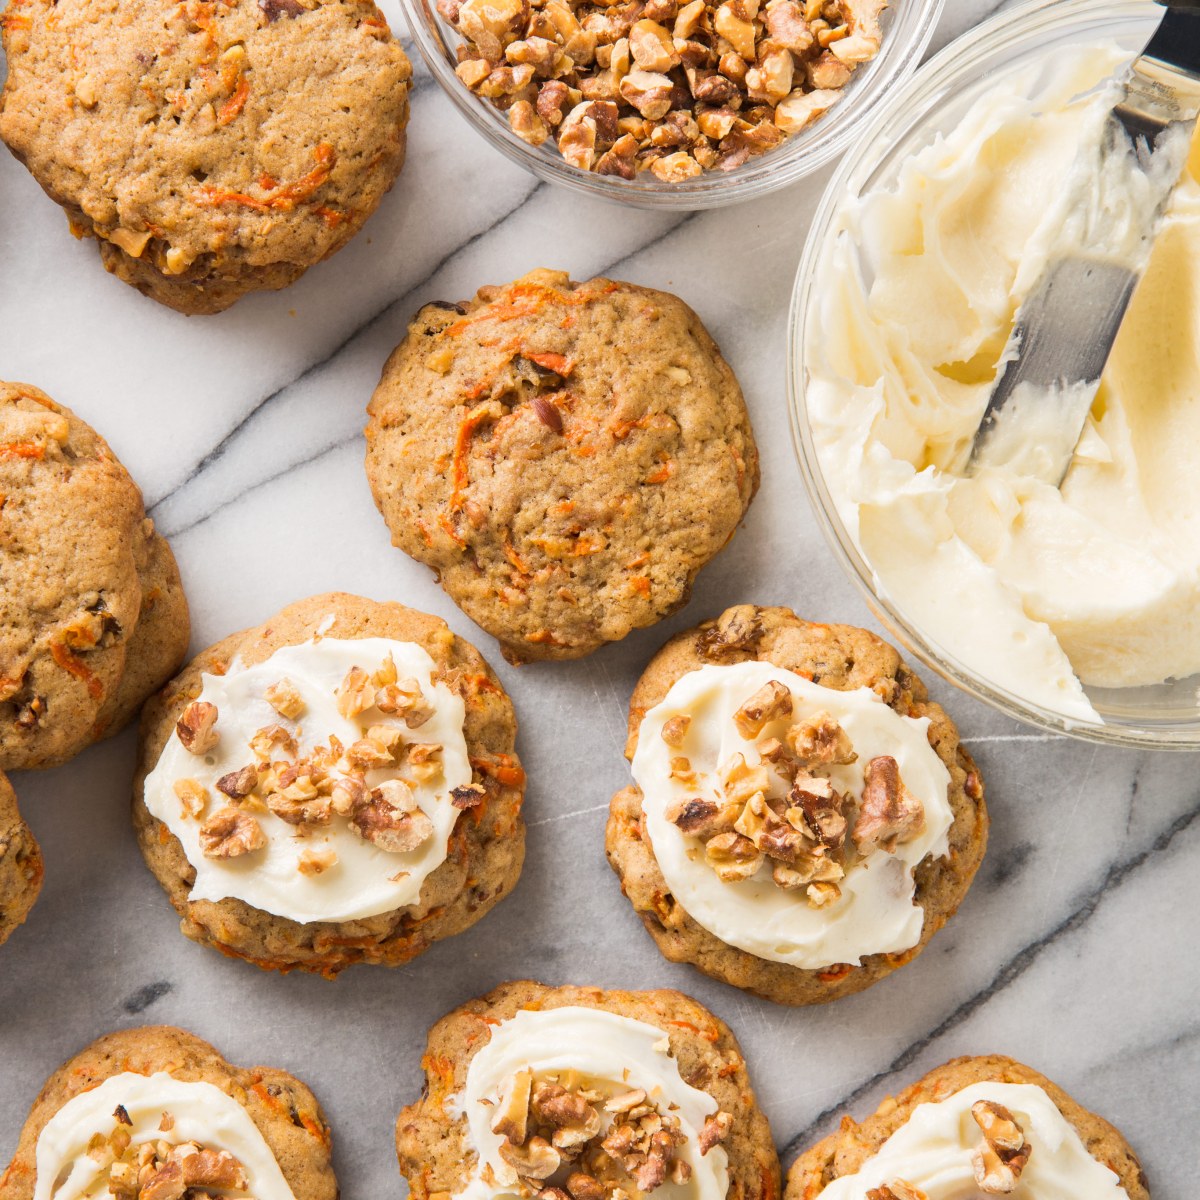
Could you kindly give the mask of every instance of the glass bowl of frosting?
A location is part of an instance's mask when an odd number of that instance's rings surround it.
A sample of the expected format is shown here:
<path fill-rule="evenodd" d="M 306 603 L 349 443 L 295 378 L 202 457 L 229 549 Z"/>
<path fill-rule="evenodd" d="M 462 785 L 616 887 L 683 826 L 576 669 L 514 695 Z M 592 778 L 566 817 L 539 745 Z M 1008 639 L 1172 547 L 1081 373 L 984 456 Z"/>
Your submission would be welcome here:
<path fill-rule="evenodd" d="M 719 102 L 712 86 L 718 71 L 700 69 L 710 88 L 696 99 L 697 79 L 684 83 L 689 54 L 708 33 L 691 31 L 696 7 L 683 0 L 655 0 L 655 6 L 604 0 L 460 0 L 400 0 L 415 44 L 431 74 L 463 116 L 495 149 L 545 181 L 587 195 L 644 208 L 700 210 L 748 200 L 789 184 L 832 162 L 852 142 L 867 115 L 917 68 L 937 25 L 945 0 L 845 0 L 835 7 L 849 16 L 845 28 L 854 29 L 858 12 L 874 31 L 875 50 L 835 89 L 814 74 L 811 92 L 779 121 L 756 115 L 753 120 L 787 132 L 777 144 L 748 126 L 744 150 L 727 155 L 730 131 L 721 118 L 751 117 L 761 103 L 750 94 Z M 555 36 L 565 54 L 579 35 L 588 43 L 579 80 L 569 100 L 545 96 L 547 82 L 566 94 L 559 77 L 566 68 L 538 68 L 523 92 L 505 92 L 525 77 L 511 79 L 512 71 L 529 70 L 530 47 L 554 49 L 547 39 Z M 611 91 L 614 52 L 632 78 L 654 77 L 675 84 L 666 117 L 635 91 Z M 754 0 L 746 5 L 758 45 L 745 61 L 755 62 L 787 35 L 766 11 L 773 0 Z M 649 73 L 640 63 L 655 64 L 633 48 L 647 30 L 628 28 L 641 13 L 637 26 L 655 26 L 668 56 Z M 630 137 L 652 155 L 662 137 L 663 162 L 624 160 L 618 152 Z M 820 0 L 773 1 L 808 17 L 821 8 Z M 616 125 L 587 108 L 587 100 L 619 97 L 609 108 Z M 799 89 L 803 73 L 784 52 L 786 74 Z M 609 46 L 603 28 L 613 22 L 629 32 Z M 493 62 L 476 58 L 491 33 Z M 703 23 L 717 19 L 718 0 L 709 0 Z M 474 40 L 463 30 L 480 29 L 480 12 L 490 25 Z M 496 69 L 479 77 L 470 73 L 481 60 Z M 510 11 L 526 24 L 507 28 L 502 19 Z M 713 30 L 710 38 L 719 48 L 730 44 Z M 598 57 L 596 53 L 596 27 L 601 29 Z M 563 26 L 555 34 L 545 21 Z"/>
<path fill-rule="evenodd" d="M 965 462 L 1018 307 L 1054 250 L 1077 146 L 1096 136 L 1115 95 L 1111 80 L 1145 45 L 1163 11 L 1148 0 L 1035 0 L 989 19 L 936 56 L 880 106 L 832 180 L 817 211 L 798 273 L 791 314 L 790 364 L 793 431 L 809 495 L 836 553 L 883 623 L 917 656 L 953 682 L 1018 719 L 1095 741 L 1160 748 L 1200 748 L 1200 503 L 1190 482 L 1200 475 L 1200 150 L 1194 149 L 1121 330 L 1062 487 L 991 469 L 966 478 Z"/>

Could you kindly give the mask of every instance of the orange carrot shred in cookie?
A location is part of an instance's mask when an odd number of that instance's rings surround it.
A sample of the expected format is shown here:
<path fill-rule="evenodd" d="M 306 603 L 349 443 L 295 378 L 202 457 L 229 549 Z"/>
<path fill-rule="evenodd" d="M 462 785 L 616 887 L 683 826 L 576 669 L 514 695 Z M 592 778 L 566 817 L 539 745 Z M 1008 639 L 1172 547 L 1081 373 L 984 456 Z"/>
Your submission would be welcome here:
<path fill-rule="evenodd" d="M 0 458 L 12 458 L 43 459 L 45 455 L 45 445 L 41 443 L 23 442 L 0 444 Z"/>
<path fill-rule="evenodd" d="M 55 641 L 50 646 L 52 657 L 58 666 L 85 683 L 89 694 L 97 700 L 103 693 L 103 684 L 95 674 L 75 655 L 62 643 Z"/>

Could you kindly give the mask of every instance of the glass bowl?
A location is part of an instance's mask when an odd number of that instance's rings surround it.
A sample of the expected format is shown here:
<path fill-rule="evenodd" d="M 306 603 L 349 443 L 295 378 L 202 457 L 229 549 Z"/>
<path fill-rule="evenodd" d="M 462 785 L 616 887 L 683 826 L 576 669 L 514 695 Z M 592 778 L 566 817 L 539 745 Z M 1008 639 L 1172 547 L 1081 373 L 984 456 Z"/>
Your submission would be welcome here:
<path fill-rule="evenodd" d="M 544 180 L 584 194 L 646 208 L 689 210 L 713 208 L 754 198 L 791 183 L 828 163 L 845 149 L 864 120 L 884 97 L 914 72 L 937 25 L 945 0 L 893 0 L 880 16 L 883 36 L 878 56 L 856 68 L 839 101 L 827 114 L 777 147 L 728 172 L 707 171 L 695 179 L 673 184 L 658 180 L 649 170 L 631 180 L 599 175 L 567 165 L 550 140 L 535 148 L 511 132 L 506 115 L 469 91 L 455 73 L 457 45 L 464 39 L 436 13 L 435 0 L 400 0 L 414 42 L 434 78 L 476 130 L 507 157 Z"/>
<path fill-rule="evenodd" d="M 816 211 L 796 279 L 789 324 L 789 382 L 793 435 L 807 491 L 836 558 L 865 595 L 874 614 L 910 652 L 955 685 L 1014 718 L 1041 728 L 1097 742 L 1152 748 L 1200 749 L 1200 676 L 1143 687 L 1105 689 L 1084 687 L 1100 721 L 1071 717 L 1032 702 L 989 679 L 942 648 L 933 630 L 918 627 L 880 588 L 879 581 L 837 512 L 811 431 L 806 406 L 805 338 L 826 256 L 851 232 L 840 218 L 843 202 L 891 185 L 902 162 L 954 126 L 986 90 L 1010 72 L 1031 67 L 1031 76 L 1053 64 L 1053 52 L 1113 41 L 1134 56 L 1145 45 L 1162 10 L 1149 0 L 1036 0 L 1002 12 L 969 31 L 929 61 L 907 83 L 894 88 L 860 129 L 854 147 L 840 164 Z"/>

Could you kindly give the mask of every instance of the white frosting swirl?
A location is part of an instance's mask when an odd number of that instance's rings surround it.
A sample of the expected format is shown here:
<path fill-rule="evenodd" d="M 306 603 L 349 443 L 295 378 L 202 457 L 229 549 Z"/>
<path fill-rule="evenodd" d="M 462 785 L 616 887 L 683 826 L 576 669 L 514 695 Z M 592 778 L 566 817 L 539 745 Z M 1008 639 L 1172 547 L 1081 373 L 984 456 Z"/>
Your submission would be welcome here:
<path fill-rule="evenodd" d="M 1023 1200 L 1116 1200 L 1127 1195 L 1114 1172 L 1090 1156 L 1078 1134 L 1043 1089 L 1035 1085 L 982 1082 L 968 1086 L 942 1101 L 919 1104 L 905 1122 L 857 1172 L 835 1179 L 820 1194 L 820 1200 L 861 1200 L 869 1190 L 900 1178 L 922 1190 L 930 1200 L 972 1200 L 979 1195 L 972 1166 L 972 1154 L 982 1142 L 982 1133 L 970 1113 L 972 1103 L 987 1099 L 1005 1106 L 1019 1123 L 1032 1150 L 1013 1197 Z"/>
<path fill-rule="evenodd" d="M 111 1136 L 119 1123 L 114 1115 L 118 1105 L 124 1108 L 131 1122 L 128 1128 L 132 1146 L 163 1140 L 173 1145 L 191 1141 L 207 1149 L 227 1151 L 242 1163 L 248 1182 L 246 1194 L 258 1200 L 294 1200 L 294 1196 L 267 1142 L 244 1107 L 216 1086 L 202 1081 L 181 1081 L 164 1072 L 148 1075 L 127 1072 L 110 1077 L 93 1089 L 74 1096 L 54 1114 L 40 1133 L 36 1146 L 36 1178 L 33 1200 L 110 1200 L 107 1184 L 107 1170 L 86 1153 L 92 1135 Z M 164 1132 L 159 1128 L 164 1112 L 174 1116 L 173 1128 Z"/>
<path fill-rule="evenodd" d="M 913 869 L 924 857 L 946 855 L 953 813 L 948 800 L 949 772 L 927 741 L 928 718 L 901 717 L 867 688 L 849 692 L 827 688 L 767 662 L 750 661 L 727 665 L 707 665 L 681 677 L 641 721 L 632 774 L 642 792 L 645 828 L 668 889 L 691 917 L 724 942 L 767 960 L 809 969 L 858 963 L 864 955 L 907 950 L 919 942 L 925 913 L 914 899 Z M 851 864 L 840 883 L 841 898 L 823 907 L 811 908 L 801 895 L 775 886 L 767 866 L 747 881 L 723 883 L 706 863 L 698 840 L 683 833 L 665 817 L 667 809 L 677 801 L 698 795 L 714 799 L 718 793 L 717 768 L 737 752 L 752 766 L 760 761 L 754 743 L 740 738 L 732 716 L 760 688 L 772 680 L 789 688 L 794 716 L 765 727 L 762 737 L 782 736 L 788 722 L 825 711 L 843 727 L 858 755 L 856 763 L 827 769 L 835 790 L 859 795 L 863 788 L 863 765 L 878 755 L 894 757 L 906 788 L 925 806 L 924 831 L 889 854 L 880 848 Z M 667 746 L 661 735 L 664 724 L 676 715 L 691 718 L 684 742 L 676 750 Z M 698 789 L 670 778 L 672 756 L 686 756 L 701 785 Z"/>
<path fill-rule="evenodd" d="M 234 660 L 225 676 L 203 675 L 200 700 L 217 706 L 219 741 L 210 753 L 200 756 L 189 753 L 174 732 L 145 783 L 145 806 L 178 838 L 197 875 L 190 894 L 192 900 L 239 899 L 260 910 L 301 922 L 358 920 L 416 903 L 424 880 L 446 859 L 450 834 L 460 813 L 450 802 L 449 791 L 472 781 L 464 730 L 465 701 L 433 676 L 437 666 L 427 652 L 417 644 L 377 638 L 340 640 L 326 637 L 300 645 L 283 647 L 261 663 L 247 667 Z M 368 726 L 382 724 L 402 728 L 405 741 L 440 744 L 443 771 L 434 781 L 412 784 L 417 804 L 434 825 L 434 835 L 408 854 L 387 852 L 359 837 L 341 816 L 306 833 L 271 813 L 253 813 L 269 842 L 262 850 L 226 859 L 206 857 L 200 845 L 201 820 L 186 816 L 173 784 L 184 778 L 197 779 L 211 794 L 206 815 L 225 802 L 215 781 L 254 760 L 248 745 L 257 730 L 278 723 L 294 732 L 302 756 L 334 735 L 347 747 L 363 737 Z M 400 679 L 415 678 L 435 712 L 414 731 L 373 708 L 349 720 L 338 713 L 335 692 L 352 666 L 375 672 L 390 653 Z M 266 689 L 286 677 L 303 697 L 305 709 L 295 721 L 287 721 L 265 700 Z M 297 868 L 302 852 L 334 850 L 337 862 L 319 875 L 305 875 Z M 399 775 L 398 768 L 371 769 L 365 778 L 371 788 Z M 277 744 L 272 757 L 290 758 Z"/>
<path fill-rule="evenodd" d="M 873 572 L 879 592 L 940 651 L 1011 694 L 1072 719 L 1099 719 L 1081 683 L 1107 689 L 1152 685 L 1200 672 L 1200 527 L 1192 486 L 1200 461 L 1200 294 L 1190 273 L 1200 248 L 1200 150 L 1175 194 L 1119 333 L 1072 463 L 1060 488 L 1011 471 L 989 468 L 970 478 L 962 472 L 1018 308 L 1046 266 L 1070 248 L 1062 223 L 1104 213 L 1108 244 L 1135 265 L 1141 253 L 1129 205 L 1109 205 L 1116 190 L 1097 167 L 1085 182 L 1092 208 L 1071 210 L 1080 148 L 1098 144 L 1113 90 L 1096 86 L 1127 63 L 1128 53 L 1104 44 L 1065 49 L 1056 44 L 1018 69 L 997 70 L 945 132 L 901 157 L 893 177 L 842 206 L 817 271 L 823 283 L 804 330 L 807 414 L 824 478 L 840 518 Z"/>
<path fill-rule="evenodd" d="M 661 1028 L 604 1010 L 580 1006 L 567 1006 L 543 1011 L 526 1010 L 492 1028 L 489 1042 L 476 1053 L 469 1065 L 463 1091 L 447 1101 L 447 1110 L 467 1120 L 466 1148 L 475 1155 L 468 1183 L 456 1196 L 456 1200 L 492 1200 L 499 1196 L 515 1195 L 515 1190 L 487 1183 L 482 1172 L 488 1167 L 493 1178 L 504 1179 L 510 1170 L 498 1154 L 503 1139 L 492 1131 L 498 1104 L 515 1073 L 529 1068 L 536 1078 L 547 1073 L 574 1071 L 591 1078 L 644 1089 L 662 1109 L 670 1108 L 687 1140 L 676 1153 L 693 1171 L 686 1184 L 663 1183 L 654 1193 L 655 1200 L 725 1200 L 728 1184 L 728 1157 L 720 1145 L 701 1155 L 696 1139 L 707 1118 L 718 1110 L 714 1097 L 685 1083 L 667 1048 L 667 1033 Z"/>

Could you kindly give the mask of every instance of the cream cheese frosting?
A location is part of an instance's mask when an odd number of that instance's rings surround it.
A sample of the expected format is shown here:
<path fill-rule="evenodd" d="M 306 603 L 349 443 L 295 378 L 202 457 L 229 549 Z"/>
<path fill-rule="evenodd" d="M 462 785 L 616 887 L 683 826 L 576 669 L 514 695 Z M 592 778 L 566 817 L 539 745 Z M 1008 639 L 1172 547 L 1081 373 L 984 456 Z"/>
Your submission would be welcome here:
<path fill-rule="evenodd" d="M 446 1101 L 447 1110 L 467 1121 L 466 1147 L 474 1156 L 467 1185 L 455 1194 L 456 1200 L 494 1200 L 496 1196 L 516 1195 L 516 1188 L 500 1183 L 512 1174 L 499 1154 L 503 1138 L 491 1129 L 502 1097 L 514 1074 L 531 1069 L 535 1078 L 568 1072 L 644 1091 L 662 1108 L 670 1108 L 687 1140 L 677 1154 L 691 1169 L 691 1178 L 684 1184 L 665 1182 L 653 1192 L 657 1200 L 724 1200 L 728 1189 L 728 1157 L 719 1144 L 701 1156 L 696 1136 L 718 1107 L 715 1098 L 685 1082 L 670 1054 L 666 1031 L 648 1023 L 602 1010 L 581 1006 L 566 1006 L 547 1010 L 521 1012 L 491 1028 L 490 1040 L 471 1058 L 463 1090 Z M 484 1176 L 485 1169 L 498 1183 L 489 1185 Z"/>
<path fill-rule="evenodd" d="M 378 638 L 342 639 L 323 637 L 305 644 L 281 648 L 264 661 L 247 667 L 235 660 L 225 675 L 203 675 L 200 701 L 216 706 L 219 741 L 206 755 L 191 754 L 174 732 L 145 783 L 145 806 L 178 838 L 196 874 L 191 900 L 239 899 L 258 909 L 302 923 L 362 919 L 416 903 L 424 880 L 443 862 L 459 810 L 451 804 L 450 791 L 471 782 L 472 773 L 463 729 L 465 701 L 437 679 L 434 659 L 418 644 Z M 298 749 L 290 754 L 277 746 L 271 757 L 288 760 L 336 737 L 347 747 L 361 739 L 370 725 L 396 725 L 405 742 L 440 745 L 442 770 L 432 780 L 410 781 L 418 808 L 432 821 L 434 834 L 414 850 L 403 853 L 388 852 L 355 834 L 345 819 L 335 815 L 328 824 L 300 829 L 268 811 L 253 812 L 267 839 L 265 848 L 233 858 L 210 858 L 201 850 L 201 821 L 189 815 L 173 786 L 182 779 L 195 779 L 219 802 L 216 781 L 253 760 L 247 745 L 259 729 L 275 724 L 286 726 L 296 739 Z M 335 693 L 352 667 L 376 671 L 390 655 L 400 679 L 415 679 L 434 714 L 415 730 L 373 708 L 349 718 L 339 713 Z M 305 703 L 296 720 L 287 720 L 266 700 L 266 691 L 286 678 Z M 316 875 L 298 869 L 302 853 L 334 851 L 337 862 Z M 400 776 L 400 767 L 369 769 L 365 782 L 372 788 Z"/>
<path fill-rule="evenodd" d="M 1082 685 L 1116 688 L 1154 684 L 1200 672 L 1200 514 L 1191 484 L 1200 468 L 1200 167 L 1195 154 L 1167 211 L 1061 489 L 1012 471 L 985 470 L 968 479 L 962 472 L 1017 310 L 1049 260 L 1062 250 L 1061 229 L 1071 210 L 1078 147 L 1097 141 L 1113 92 L 1099 85 L 1129 58 L 1113 46 L 1096 46 L 1011 72 L 974 100 L 955 127 L 906 159 L 891 183 L 846 204 L 835 221 L 805 337 L 806 403 L 820 466 L 840 518 L 869 565 L 881 593 L 943 653 L 1008 692 L 1072 719 L 1099 719 Z M 1134 260 L 1142 253 L 1129 211 L 1107 203 L 1103 214 L 1076 212 L 1074 238 L 1087 241 L 1099 222 L 1114 256 Z"/>
<path fill-rule="evenodd" d="M 869 1190 L 886 1185 L 899 1178 L 921 1190 L 931 1200 L 962 1200 L 979 1195 L 971 1157 L 983 1138 L 971 1114 L 971 1105 L 978 1101 L 993 1101 L 1008 1109 L 1021 1127 L 1032 1150 L 1014 1194 L 1032 1200 L 1119 1200 L 1127 1195 L 1114 1172 L 1090 1156 L 1079 1135 L 1042 1088 L 1028 1084 L 995 1083 L 985 1081 L 971 1085 L 944 1100 L 919 1104 L 905 1122 L 856 1173 L 840 1176 L 820 1191 L 820 1200 L 863 1200 Z"/>
<path fill-rule="evenodd" d="M 631 770 L 641 791 L 646 833 L 668 888 L 690 916 L 722 941 L 765 959 L 808 969 L 821 969 L 839 963 L 858 964 L 864 955 L 908 950 L 920 940 L 925 913 L 914 901 L 913 868 L 928 855 L 944 856 L 954 815 L 948 800 L 949 772 L 927 741 L 928 718 L 901 717 L 870 690 L 840 691 L 822 686 L 768 662 L 748 661 L 729 665 L 707 665 L 682 676 L 642 720 Z M 672 803 L 692 796 L 715 797 L 718 790 L 717 767 L 739 752 L 752 767 L 760 760 L 754 745 L 739 736 L 732 716 L 748 698 L 771 680 L 783 684 L 791 694 L 794 718 L 827 712 L 844 728 L 859 758 L 852 764 L 830 766 L 826 771 L 835 790 L 857 794 L 862 790 L 863 764 L 882 754 L 895 759 L 905 786 L 924 805 L 924 830 L 889 853 L 879 848 L 851 864 L 840 884 L 841 898 L 821 908 L 811 908 L 797 894 L 776 887 L 766 866 L 750 879 L 723 883 L 705 862 L 695 842 L 666 818 Z M 684 742 L 672 751 L 662 737 L 664 724 L 678 716 L 690 718 Z M 699 789 L 671 777 L 671 755 L 686 756 L 700 783 Z M 764 729 L 763 736 L 783 736 L 783 727 Z"/>
<path fill-rule="evenodd" d="M 52 1116 L 40 1134 L 36 1146 L 36 1179 L 33 1200 L 109 1200 L 106 1168 L 87 1153 L 93 1135 L 110 1137 L 118 1128 L 117 1107 L 123 1107 L 131 1123 L 127 1127 L 132 1146 L 163 1140 L 175 1145 L 191 1141 L 210 1149 L 227 1151 L 242 1163 L 248 1182 L 246 1193 L 258 1200 L 294 1200 L 293 1193 L 265 1139 L 243 1106 L 216 1086 L 202 1081 L 181 1081 L 164 1072 L 148 1075 L 126 1072 L 108 1078 L 94 1088 L 73 1097 Z M 164 1113 L 169 1113 L 175 1120 L 168 1132 L 160 1129 Z"/>

